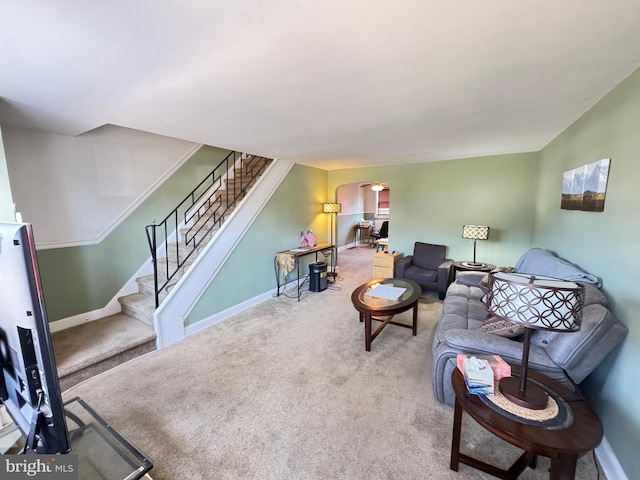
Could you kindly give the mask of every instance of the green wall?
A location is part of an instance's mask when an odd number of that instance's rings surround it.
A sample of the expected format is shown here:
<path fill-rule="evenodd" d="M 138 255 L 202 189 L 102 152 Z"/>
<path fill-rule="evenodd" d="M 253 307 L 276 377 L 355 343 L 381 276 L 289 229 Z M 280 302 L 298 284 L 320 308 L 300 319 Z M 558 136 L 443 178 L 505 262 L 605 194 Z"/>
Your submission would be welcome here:
<path fill-rule="evenodd" d="M 329 243 L 329 215 L 322 213 L 322 203 L 327 201 L 326 195 L 327 171 L 298 165 L 294 165 L 288 174 L 233 252 L 186 320 L 185 325 L 190 325 L 242 302 L 275 288 L 274 258 L 277 252 L 293 248 L 299 245 L 300 230 L 312 229 L 319 243 Z M 307 264 L 316 259 L 312 254 L 303 258 L 300 273 L 308 271 Z M 320 254 L 319 261 L 324 258 Z"/>
<path fill-rule="evenodd" d="M 637 245 L 640 234 L 640 191 L 638 184 L 640 177 L 640 71 L 639 69 L 544 149 L 540 155 L 540 177 L 536 208 L 533 243 L 550 249 L 601 278 L 604 290 L 610 301 L 610 308 L 616 317 L 629 327 L 630 331 L 621 348 L 614 352 L 585 382 L 584 391 L 600 415 L 605 425 L 605 435 L 612 447 L 630 479 L 640 471 L 640 458 L 636 452 L 640 441 L 640 383 L 638 379 L 638 362 L 640 358 L 640 298 L 636 265 L 640 264 L 640 250 Z M 604 212 L 598 213 L 559 209 L 562 175 L 564 171 L 599 160 L 611 157 L 611 164 Z"/>
<path fill-rule="evenodd" d="M 215 167 L 230 151 L 211 147 L 203 147 L 194 155 L 173 175 L 167 180 L 112 232 L 100 244 L 76 247 L 39 250 L 37 256 L 49 320 L 53 321 L 102 308 L 107 304 L 150 256 L 145 230 L 145 226 L 152 223 L 153 219 L 160 221 L 166 215 L 187 195 L 202 178 L 198 176 L 204 166 Z M 37 239 L 37 226 L 34 226 L 34 234 Z"/>
<path fill-rule="evenodd" d="M 387 183 L 391 189 L 389 229 L 390 248 L 408 254 L 412 253 L 414 241 L 420 241 L 448 245 L 448 257 L 457 260 L 471 259 L 473 255 L 473 242 L 461 238 L 462 224 L 481 224 L 491 226 L 489 241 L 478 242 L 477 251 L 478 260 L 500 265 L 514 265 L 517 260 L 530 246 L 535 208 L 535 195 L 537 190 L 538 158 L 537 152 L 447 161 L 365 168 L 338 170 L 329 172 L 328 192 L 335 192 L 338 186 L 373 178 Z M 353 222 L 345 225 L 341 221 L 338 228 L 352 228 Z M 338 231 L 338 238 L 345 239 L 345 232 Z"/>
<path fill-rule="evenodd" d="M 9 222 L 15 222 L 15 215 L 10 185 L 2 136 L 2 131 L 0 128 L 0 221 Z"/>

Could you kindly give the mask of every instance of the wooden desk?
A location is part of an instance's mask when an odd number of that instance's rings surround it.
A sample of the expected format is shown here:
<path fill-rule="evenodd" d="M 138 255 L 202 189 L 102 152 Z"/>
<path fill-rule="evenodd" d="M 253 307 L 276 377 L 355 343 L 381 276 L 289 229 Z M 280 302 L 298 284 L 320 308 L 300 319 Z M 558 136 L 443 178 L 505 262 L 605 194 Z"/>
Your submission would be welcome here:
<path fill-rule="evenodd" d="M 354 239 L 354 246 L 357 246 L 358 242 L 358 233 L 360 237 L 360 244 L 365 239 L 369 240 L 371 237 L 372 226 L 366 225 L 354 225 L 355 232 Z"/>
<path fill-rule="evenodd" d="M 315 254 L 315 261 L 317 262 L 319 252 L 331 251 L 331 269 L 335 272 L 336 247 L 331 244 L 318 244 L 313 247 L 298 247 L 283 251 L 277 253 L 274 259 L 274 264 L 277 286 L 277 297 L 281 294 L 281 287 L 284 287 L 289 281 L 288 276 L 290 272 L 295 270 L 297 274 L 296 282 L 297 286 L 297 298 L 299 302 L 301 289 L 309 275 L 300 275 L 300 259 L 306 255 Z M 279 256 L 283 256 L 292 262 L 292 269 L 288 272 L 284 273 L 278 261 Z M 282 285 L 280 281 L 281 275 L 283 280 Z"/>
<path fill-rule="evenodd" d="M 452 374 L 452 384 L 456 395 L 450 469 L 456 471 L 460 462 L 502 479 L 515 479 L 528 467 L 535 468 L 538 454 L 551 459 L 550 480 L 574 480 L 577 458 L 597 447 L 603 436 L 603 429 L 600 419 L 580 395 L 572 391 L 565 386 L 533 370 L 529 370 L 528 381 L 534 381 L 556 393 L 569 408 L 573 416 L 572 422 L 562 428 L 551 429 L 522 423 L 513 418 L 507 416 L 485 404 L 478 396 L 468 394 L 462 373 L 456 368 Z M 461 453 L 460 449 L 462 412 L 467 412 L 474 420 L 491 433 L 524 451 L 521 457 L 506 471 Z M 512 375 L 519 376 L 521 367 L 513 365 Z"/>

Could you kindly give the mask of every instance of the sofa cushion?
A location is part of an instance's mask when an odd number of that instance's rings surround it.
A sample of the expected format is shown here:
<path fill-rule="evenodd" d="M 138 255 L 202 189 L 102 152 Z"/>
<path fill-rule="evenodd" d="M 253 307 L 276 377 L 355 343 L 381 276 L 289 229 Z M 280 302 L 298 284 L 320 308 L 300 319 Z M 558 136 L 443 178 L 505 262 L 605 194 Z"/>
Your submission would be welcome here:
<path fill-rule="evenodd" d="M 471 286 L 463 285 L 457 281 L 451 284 L 450 284 L 447 290 L 447 296 L 460 296 L 466 299 L 470 298 L 475 300 L 480 301 L 484 294 L 480 288 L 476 286 Z"/>
<path fill-rule="evenodd" d="M 414 265 L 410 265 L 406 270 L 404 276 L 409 279 L 413 280 L 420 284 L 430 282 L 434 283 L 437 282 L 438 273 L 437 269 L 433 270 L 428 270 L 420 268 Z"/>
<path fill-rule="evenodd" d="M 445 259 L 446 251 L 446 247 L 442 245 L 438 245 L 419 242 L 416 242 L 414 246 L 413 260 L 413 264 L 419 268 L 427 270 L 437 270 L 440 265 Z"/>
<path fill-rule="evenodd" d="M 521 336 L 525 331 L 525 327 L 520 324 L 492 316 L 483 322 L 479 329 L 480 331 L 508 338 L 515 338 Z"/>

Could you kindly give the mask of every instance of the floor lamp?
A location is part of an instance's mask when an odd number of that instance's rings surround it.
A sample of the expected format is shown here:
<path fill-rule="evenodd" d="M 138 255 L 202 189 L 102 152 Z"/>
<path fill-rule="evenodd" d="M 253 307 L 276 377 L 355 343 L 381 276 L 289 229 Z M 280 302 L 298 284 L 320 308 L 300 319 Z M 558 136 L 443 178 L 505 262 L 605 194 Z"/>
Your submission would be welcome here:
<path fill-rule="evenodd" d="M 334 243 L 334 214 L 341 213 L 341 203 L 323 203 L 323 213 L 331 214 L 331 221 L 330 242 L 335 248 L 335 254 L 336 256 L 332 270 L 328 275 L 335 277 L 336 275 L 335 268 L 337 265 L 337 246 L 335 241 Z"/>

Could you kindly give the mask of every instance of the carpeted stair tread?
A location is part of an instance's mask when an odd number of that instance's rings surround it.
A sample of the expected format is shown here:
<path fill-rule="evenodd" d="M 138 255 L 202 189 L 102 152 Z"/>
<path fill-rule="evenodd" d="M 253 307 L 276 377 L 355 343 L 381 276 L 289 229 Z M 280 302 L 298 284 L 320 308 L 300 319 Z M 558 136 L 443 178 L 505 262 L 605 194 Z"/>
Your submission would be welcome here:
<path fill-rule="evenodd" d="M 67 376 L 104 360 L 140 346 L 155 341 L 156 335 L 152 327 L 130 316 L 120 313 L 94 321 L 53 333 L 52 338 L 59 377 Z"/>
<path fill-rule="evenodd" d="M 151 326 L 153 325 L 153 314 L 155 310 L 155 300 L 153 295 L 147 295 L 140 293 L 136 293 L 120 297 L 118 300 L 122 306 L 123 312 L 124 313 L 134 318 Z"/>

